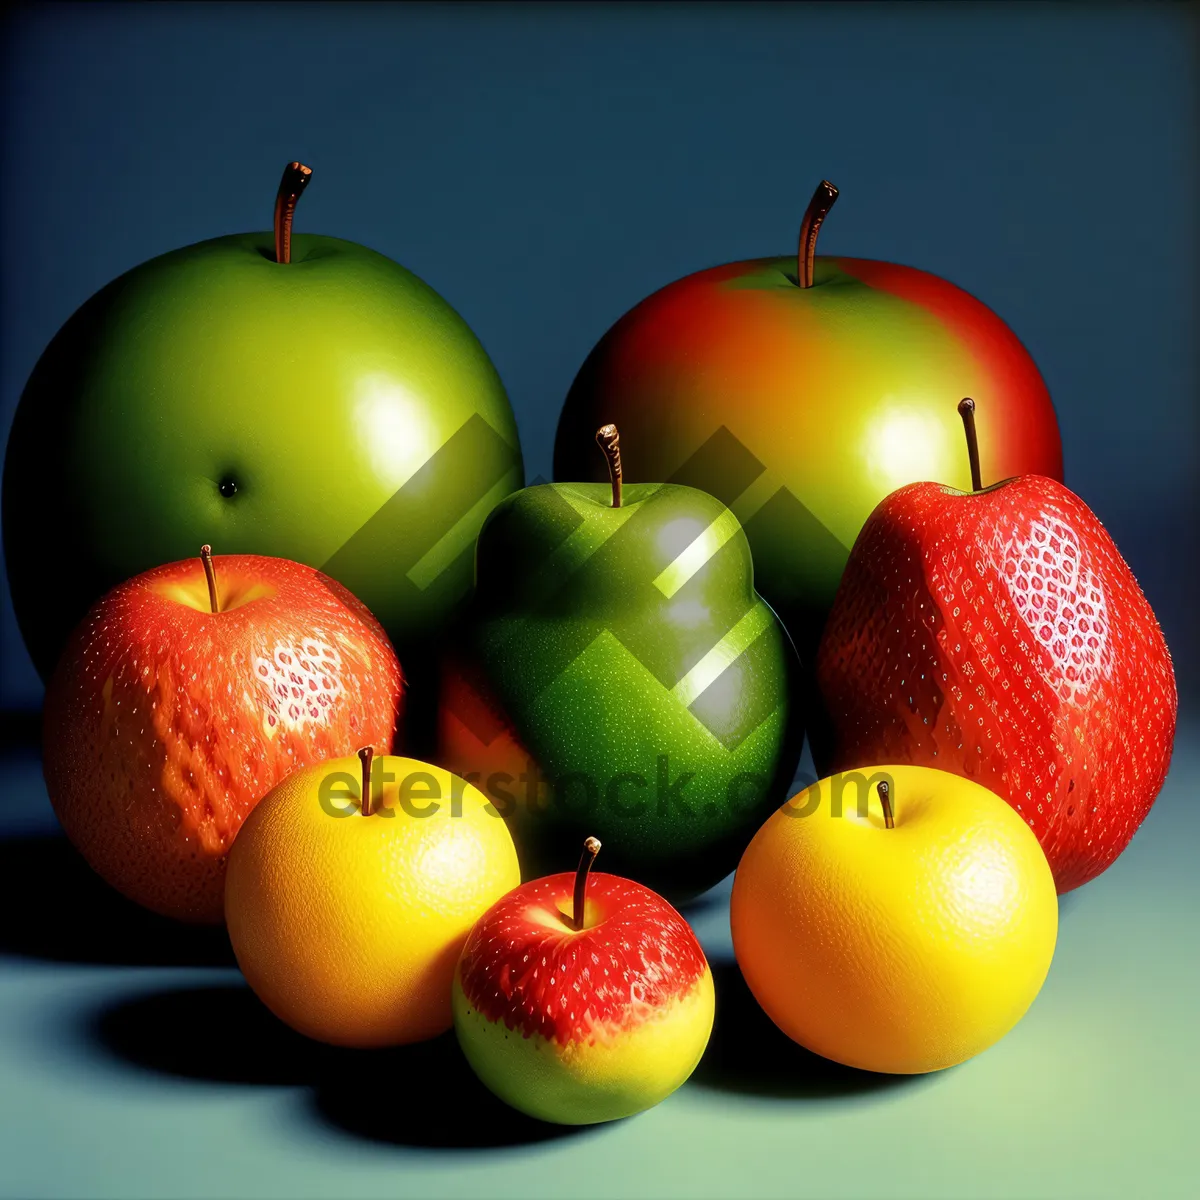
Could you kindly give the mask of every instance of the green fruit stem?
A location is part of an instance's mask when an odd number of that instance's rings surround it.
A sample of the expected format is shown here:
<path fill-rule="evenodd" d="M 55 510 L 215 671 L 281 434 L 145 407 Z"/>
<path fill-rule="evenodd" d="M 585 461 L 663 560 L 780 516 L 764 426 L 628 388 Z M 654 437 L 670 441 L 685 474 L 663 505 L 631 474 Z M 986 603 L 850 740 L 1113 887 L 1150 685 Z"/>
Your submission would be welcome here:
<path fill-rule="evenodd" d="M 361 764 L 360 809 L 361 815 L 365 817 L 372 815 L 371 774 L 372 763 L 374 752 L 372 747 L 367 746 L 358 750 L 357 755 Z"/>
<path fill-rule="evenodd" d="M 619 446 L 619 432 L 615 424 L 610 423 L 598 428 L 595 437 L 606 457 L 611 478 L 613 499 L 612 507 L 619 508 L 622 503 L 622 484 L 623 474 Z"/>
<path fill-rule="evenodd" d="M 220 613 L 220 609 L 215 571 L 212 555 L 211 546 L 204 544 L 199 551 L 206 577 L 211 613 Z"/>
<path fill-rule="evenodd" d="M 972 488 L 976 493 L 982 489 L 982 484 L 977 433 L 975 423 L 975 403 L 972 398 L 968 397 L 962 399 L 958 405 L 958 412 L 963 422 L 968 451 L 972 481 Z"/>
<path fill-rule="evenodd" d="M 295 208 L 299 197 L 311 178 L 312 169 L 294 160 L 284 168 L 277 194 L 274 215 L 275 256 L 278 263 L 287 265 L 291 260 L 291 234 Z"/>
<path fill-rule="evenodd" d="M 813 286 L 814 261 L 818 234 L 821 224 L 834 204 L 838 195 L 838 190 L 829 180 L 823 180 L 816 189 L 805 212 L 800 226 L 797 266 L 797 282 L 799 287 L 806 288 Z"/>
<path fill-rule="evenodd" d="M 584 918 L 587 880 L 593 862 L 601 847 L 600 841 L 594 837 L 588 837 L 585 842 L 578 866 L 574 885 L 572 918 L 574 928 L 581 931 L 584 926 Z"/>

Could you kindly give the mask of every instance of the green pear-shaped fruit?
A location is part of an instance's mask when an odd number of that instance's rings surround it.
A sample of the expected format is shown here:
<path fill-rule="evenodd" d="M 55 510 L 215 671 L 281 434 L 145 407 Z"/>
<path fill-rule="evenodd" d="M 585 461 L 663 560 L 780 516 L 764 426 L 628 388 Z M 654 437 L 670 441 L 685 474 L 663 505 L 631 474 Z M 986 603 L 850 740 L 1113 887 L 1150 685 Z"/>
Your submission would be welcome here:
<path fill-rule="evenodd" d="M 755 593 L 750 548 L 737 518 L 713 496 L 683 485 L 642 484 L 623 489 L 594 484 L 549 484 L 522 489 L 502 501 L 486 520 L 477 545 L 476 596 L 456 655 L 445 664 L 439 721 L 440 759 L 484 790 L 513 830 L 526 879 L 562 865 L 589 833 L 601 838 L 614 869 L 678 900 L 703 891 L 729 872 L 761 821 L 785 798 L 802 739 L 792 695 L 795 653 L 772 609 Z"/>

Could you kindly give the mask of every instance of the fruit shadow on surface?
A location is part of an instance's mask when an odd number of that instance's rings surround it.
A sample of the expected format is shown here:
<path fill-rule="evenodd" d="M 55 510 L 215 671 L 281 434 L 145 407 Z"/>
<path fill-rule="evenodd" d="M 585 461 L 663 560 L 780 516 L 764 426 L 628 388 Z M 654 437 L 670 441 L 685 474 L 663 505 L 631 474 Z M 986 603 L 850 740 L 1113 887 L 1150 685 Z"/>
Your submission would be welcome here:
<path fill-rule="evenodd" d="M 107 965 L 235 965 L 224 927 L 184 925 L 144 910 L 102 883 L 62 833 L 27 833 L 0 837 L 0 953 L 49 961 Z"/>
<path fill-rule="evenodd" d="M 914 1086 L 932 1077 L 878 1074 L 847 1067 L 818 1056 L 793 1042 L 779 1030 L 759 1006 L 734 962 L 711 963 L 716 994 L 716 1014 L 709 1046 L 689 1082 L 709 1089 L 780 1099 L 824 1100 L 867 1096 Z"/>
<path fill-rule="evenodd" d="M 358 1137 L 399 1146 L 460 1151 L 525 1145 L 587 1132 L 588 1127 L 566 1127 L 539 1122 L 509 1108 L 487 1091 L 470 1070 L 452 1032 L 418 1045 L 378 1050 L 351 1050 L 315 1043 L 278 1022 L 245 985 L 228 984 L 143 993 L 101 1009 L 93 1015 L 85 1034 L 102 1052 L 126 1065 L 181 1079 L 258 1086 L 302 1086 L 311 1090 L 313 1118 Z"/>

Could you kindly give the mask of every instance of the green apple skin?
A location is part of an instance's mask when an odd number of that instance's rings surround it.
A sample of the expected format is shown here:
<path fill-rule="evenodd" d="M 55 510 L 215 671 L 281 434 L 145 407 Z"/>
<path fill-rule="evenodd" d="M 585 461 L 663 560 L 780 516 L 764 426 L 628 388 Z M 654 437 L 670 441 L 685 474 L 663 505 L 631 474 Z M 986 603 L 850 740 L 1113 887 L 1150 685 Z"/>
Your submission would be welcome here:
<path fill-rule="evenodd" d="M 115 584 L 152 567 L 194 555 L 204 542 L 223 554 L 254 553 L 291 559 L 322 569 L 350 588 L 380 620 L 401 653 L 444 625 L 471 592 L 474 540 L 490 506 L 524 482 L 515 420 L 496 369 L 464 321 L 436 292 L 401 265 L 361 245 L 332 237 L 296 234 L 290 263 L 276 263 L 271 233 L 250 233 L 203 241 L 145 262 L 101 289 L 66 322 L 35 367 L 15 416 L 3 470 L 3 528 L 7 567 L 17 619 L 38 670 L 46 677 L 70 631 L 94 600 Z"/>
<path fill-rule="evenodd" d="M 447 663 L 439 724 L 442 761 L 480 786 L 510 823 L 526 879 L 574 861 L 585 836 L 599 837 L 609 867 L 680 903 L 724 878 L 764 818 L 779 805 L 796 767 L 802 738 L 794 692 L 795 652 L 773 610 L 755 593 L 750 545 L 734 515 L 712 495 L 681 485 L 642 484 L 625 488 L 623 507 L 614 508 L 607 485 L 551 484 L 522 489 L 500 503 L 486 521 L 477 546 L 477 588 L 457 658 Z"/>

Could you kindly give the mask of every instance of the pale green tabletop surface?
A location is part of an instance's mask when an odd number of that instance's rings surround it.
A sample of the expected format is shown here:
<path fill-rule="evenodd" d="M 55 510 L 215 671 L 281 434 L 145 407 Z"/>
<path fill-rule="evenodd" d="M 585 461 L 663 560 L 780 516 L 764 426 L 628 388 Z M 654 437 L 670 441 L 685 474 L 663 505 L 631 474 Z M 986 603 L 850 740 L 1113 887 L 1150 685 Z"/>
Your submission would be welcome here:
<path fill-rule="evenodd" d="M 940 1075 L 905 1079 L 864 1075 L 830 1065 L 794 1047 L 758 1013 L 733 965 L 728 928 L 728 881 L 689 910 L 717 974 L 718 1023 L 707 1054 L 692 1080 L 660 1107 L 623 1123 L 572 1131 L 537 1125 L 509 1114 L 473 1081 L 450 1038 L 416 1049 L 372 1054 L 329 1051 L 305 1042 L 273 1022 L 243 985 L 221 936 L 177 935 L 111 897 L 80 868 L 57 833 L 32 751 L 9 752 L 0 764 L 0 1190 L 5 1196 L 348 1196 L 445 1197 L 772 1196 L 1159 1196 L 1200 1194 L 1193 1140 L 1200 1104 L 1197 1062 L 1200 987 L 1200 818 L 1194 802 L 1200 775 L 1193 726 L 1182 725 L 1168 787 L 1129 850 L 1106 875 L 1063 901 L 1057 957 L 1041 996 L 1016 1030 L 983 1056 Z"/>

